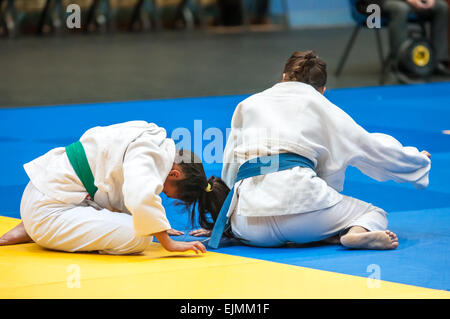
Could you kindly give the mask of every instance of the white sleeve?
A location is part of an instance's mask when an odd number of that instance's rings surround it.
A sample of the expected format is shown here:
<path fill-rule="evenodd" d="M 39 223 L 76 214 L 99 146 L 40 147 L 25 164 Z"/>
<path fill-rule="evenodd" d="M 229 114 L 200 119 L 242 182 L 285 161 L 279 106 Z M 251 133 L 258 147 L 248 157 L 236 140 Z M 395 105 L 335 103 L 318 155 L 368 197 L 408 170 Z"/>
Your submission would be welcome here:
<path fill-rule="evenodd" d="M 124 157 L 123 168 L 124 180 L 122 192 L 123 191 L 125 205 L 132 215 L 135 232 L 138 236 L 144 236 L 167 230 L 171 228 L 170 224 L 166 217 L 165 210 L 162 205 L 162 201 L 159 195 L 162 191 L 164 182 L 173 164 L 173 159 L 167 150 L 168 146 L 166 140 L 152 138 L 151 135 L 144 134 L 129 145 Z"/>
<path fill-rule="evenodd" d="M 384 134 L 363 132 L 361 136 L 360 150 L 354 158 L 348 163 L 356 167 L 365 174 L 379 181 L 393 180 L 399 183 L 409 182 L 419 189 L 427 187 L 429 182 L 429 173 L 431 166 L 431 162 L 429 158 L 414 147 L 405 147 L 397 140 L 391 136 Z"/>
<path fill-rule="evenodd" d="M 328 133 L 324 142 L 326 146 L 325 159 L 319 169 L 318 175 L 324 179 L 329 185 L 339 191 L 343 188 L 346 167 L 350 165 L 356 167 L 365 174 L 374 179 L 380 181 L 392 180 L 399 183 L 411 183 L 417 188 L 426 188 L 429 182 L 428 177 L 431 165 L 430 159 L 414 147 L 405 147 L 397 140 L 391 136 L 379 133 L 369 133 L 342 110 L 331 103 L 325 103 L 326 109 L 322 113 L 322 123 Z"/>

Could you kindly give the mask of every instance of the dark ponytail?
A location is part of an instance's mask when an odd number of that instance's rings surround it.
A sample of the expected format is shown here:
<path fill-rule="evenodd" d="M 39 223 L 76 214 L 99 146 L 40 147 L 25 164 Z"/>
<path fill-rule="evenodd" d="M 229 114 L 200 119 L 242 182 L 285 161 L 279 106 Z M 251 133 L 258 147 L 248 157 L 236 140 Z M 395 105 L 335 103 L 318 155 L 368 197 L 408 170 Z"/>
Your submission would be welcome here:
<path fill-rule="evenodd" d="M 176 185 L 177 186 L 178 198 L 181 202 L 190 212 L 191 223 L 194 223 L 195 217 L 196 206 L 198 206 L 198 220 L 201 227 L 207 229 L 211 230 L 223 204 L 230 190 L 224 182 L 220 178 L 212 176 L 207 180 L 203 166 L 199 157 L 192 152 L 187 150 L 177 150 L 177 154 L 174 163 L 180 166 L 185 177 L 184 179 L 178 181 Z"/>
<path fill-rule="evenodd" d="M 217 218 L 220 212 L 222 206 L 230 190 L 221 178 L 212 176 L 207 180 L 209 190 L 203 192 L 199 200 L 198 206 L 199 216 L 199 222 L 201 227 L 207 229 L 212 229 Z M 213 221 L 212 224 L 207 218 L 208 213 L 210 214 Z"/>
<path fill-rule="evenodd" d="M 283 72 L 285 75 L 284 81 L 295 81 L 302 82 L 308 84 L 312 86 L 317 90 L 318 90 L 326 86 L 327 78 L 326 63 L 319 58 L 313 51 L 307 51 L 303 52 L 299 51 L 295 51 L 287 61 L 284 68 Z"/>

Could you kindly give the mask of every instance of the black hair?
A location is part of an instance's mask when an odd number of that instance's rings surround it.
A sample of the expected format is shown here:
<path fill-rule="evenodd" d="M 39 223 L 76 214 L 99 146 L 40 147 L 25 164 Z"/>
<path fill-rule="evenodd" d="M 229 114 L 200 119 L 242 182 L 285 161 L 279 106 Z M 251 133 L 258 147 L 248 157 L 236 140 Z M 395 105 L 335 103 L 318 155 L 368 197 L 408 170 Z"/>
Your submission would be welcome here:
<path fill-rule="evenodd" d="M 230 190 L 221 178 L 211 176 L 208 180 L 207 178 L 200 158 L 191 151 L 182 149 L 177 151 L 175 159 L 175 164 L 179 165 L 185 177 L 176 182 L 179 203 L 185 206 L 190 212 L 191 223 L 194 224 L 196 206 L 198 209 L 198 221 L 201 227 L 205 229 L 211 230 L 223 204 Z"/>

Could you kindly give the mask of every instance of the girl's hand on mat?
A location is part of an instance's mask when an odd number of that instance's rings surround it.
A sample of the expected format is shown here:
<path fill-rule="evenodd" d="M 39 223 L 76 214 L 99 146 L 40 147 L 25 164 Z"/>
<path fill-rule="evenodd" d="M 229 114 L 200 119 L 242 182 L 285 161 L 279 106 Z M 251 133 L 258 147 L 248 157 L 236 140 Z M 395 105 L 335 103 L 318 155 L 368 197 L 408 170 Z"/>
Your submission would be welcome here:
<path fill-rule="evenodd" d="M 188 242 L 176 241 L 172 240 L 169 236 L 168 231 L 164 231 L 157 233 L 153 234 L 161 245 L 168 251 L 173 252 L 183 252 L 191 250 L 196 251 L 196 255 L 200 251 L 204 253 L 206 252 L 206 248 L 202 243 L 198 241 Z"/>
<path fill-rule="evenodd" d="M 197 237 L 210 237 L 211 235 L 211 230 L 207 230 L 202 228 L 193 231 L 189 233 L 189 235 Z"/>
<path fill-rule="evenodd" d="M 202 243 L 198 241 L 190 242 L 184 242 L 174 241 L 168 246 L 170 247 L 166 247 L 167 250 L 173 252 L 183 252 L 187 251 L 192 250 L 197 254 L 200 252 L 204 253 L 206 252 L 206 248 L 205 247 Z"/>
<path fill-rule="evenodd" d="M 184 234 L 184 232 L 173 229 L 168 229 L 170 230 L 167 230 L 168 235 L 171 236 L 179 236 Z"/>
<path fill-rule="evenodd" d="M 424 150 L 421 152 L 421 153 L 425 155 L 429 158 L 431 159 L 431 154 L 428 152 Z"/>

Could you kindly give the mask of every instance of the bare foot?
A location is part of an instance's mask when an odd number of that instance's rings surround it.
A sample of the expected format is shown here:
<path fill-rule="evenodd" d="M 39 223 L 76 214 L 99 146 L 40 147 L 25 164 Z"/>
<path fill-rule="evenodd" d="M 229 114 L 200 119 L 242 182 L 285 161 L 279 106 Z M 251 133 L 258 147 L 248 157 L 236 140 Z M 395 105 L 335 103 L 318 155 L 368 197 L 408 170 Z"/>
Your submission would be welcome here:
<path fill-rule="evenodd" d="M 10 245 L 17 244 L 26 243 L 32 241 L 31 237 L 27 234 L 23 224 L 23 222 L 21 222 L 21 223 L 0 237 L 0 246 Z"/>
<path fill-rule="evenodd" d="M 357 233 L 349 233 L 341 237 L 341 244 L 346 247 L 350 248 L 367 249 L 385 250 L 390 249 L 396 249 L 398 246 L 398 239 L 395 233 L 388 230 L 384 231 L 365 232 Z"/>

